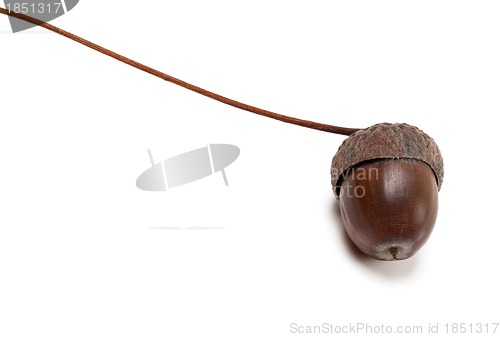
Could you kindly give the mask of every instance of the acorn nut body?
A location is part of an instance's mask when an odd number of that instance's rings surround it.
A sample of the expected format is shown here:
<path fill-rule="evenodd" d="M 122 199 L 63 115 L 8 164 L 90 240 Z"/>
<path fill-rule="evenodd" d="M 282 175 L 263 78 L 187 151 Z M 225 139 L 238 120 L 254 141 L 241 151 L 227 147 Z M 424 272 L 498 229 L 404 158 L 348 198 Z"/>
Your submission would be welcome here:
<path fill-rule="evenodd" d="M 433 230 L 438 210 L 438 194 L 443 178 L 443 161 L 439 149 L 433 139 L 416 127 L 405 124 L 380 123 L 354 133 L 343 142 L 333 159 L 331 169 L 332 185 L 335 196 L 339 199 L 340 212 L 346 232 L 355 245 L 365 254 L 378 260 L 401 260 L 413 256 L 425 243 Z"/>

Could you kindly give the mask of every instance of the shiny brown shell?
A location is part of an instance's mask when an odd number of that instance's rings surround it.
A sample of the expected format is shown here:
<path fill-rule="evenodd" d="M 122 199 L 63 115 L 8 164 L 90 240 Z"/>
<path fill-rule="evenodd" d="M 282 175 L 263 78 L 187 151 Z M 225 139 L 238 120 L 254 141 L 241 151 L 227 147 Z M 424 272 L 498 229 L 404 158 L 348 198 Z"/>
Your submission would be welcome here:
<path fill-rule="evenodd" d="M 367 255 L 380 260 L 398 260 L 405 259 L 415 254 L 425 243 L 433 230 L 437 215 L 438 205 L 438 191 L 433 172 L 428 165 L 419 160 L 409 159 L 382 159 L 362 163 L 351 170 L 341 185 L 339 199 L 341 214 L 347 234 L 358 248 Z"/>

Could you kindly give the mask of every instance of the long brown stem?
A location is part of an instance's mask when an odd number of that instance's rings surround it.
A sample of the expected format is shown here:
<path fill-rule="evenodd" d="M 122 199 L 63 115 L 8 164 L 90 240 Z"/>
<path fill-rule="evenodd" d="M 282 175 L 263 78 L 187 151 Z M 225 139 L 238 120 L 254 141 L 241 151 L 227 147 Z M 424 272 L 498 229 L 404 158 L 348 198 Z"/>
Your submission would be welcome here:
<path fill-rule="evenodd" d="M 42 21 L 32 17 L 18 13 L 13 12 L 0 7 L 0 13 L 23 20 L 42 27 L 75 41 L 85 46 L 102 53 L 131 66 L 165 80 L 205 96 L 240 109 L 288 123 L 332 133 L 345 135 L 349 135 L 360 129 L 341 127 L 309 121 L 275 113 L 270 111 L 258 108 L 220 95 L 191 84 L 176 78 L 109 50 L 80 37 Z"/>

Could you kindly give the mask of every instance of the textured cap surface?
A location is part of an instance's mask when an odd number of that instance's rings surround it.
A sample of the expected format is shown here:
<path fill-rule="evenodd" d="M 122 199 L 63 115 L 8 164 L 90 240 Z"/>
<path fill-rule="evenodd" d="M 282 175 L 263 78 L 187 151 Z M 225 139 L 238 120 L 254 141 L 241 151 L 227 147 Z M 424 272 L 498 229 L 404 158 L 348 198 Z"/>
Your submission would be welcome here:
<path fill-rule="evenodd" d="M 375 159 L 394 159 L 407 158 L 420 160 L 428 164 L 435 173 L 438 189 L 441 187 L 444 174 L 443 160 L 441 154 L 437 145 L 433 139 L 425 133 L 416 127 L 402 123 L 390 124 L 392 123 L 379 123 L 365 129 L 357 131 L 344 140 L 333 158 L 331 168 L 331 181 L 334 193 L 338 197 L 340 184 L 345 171 L 351 167 L 362 162 Z"/>

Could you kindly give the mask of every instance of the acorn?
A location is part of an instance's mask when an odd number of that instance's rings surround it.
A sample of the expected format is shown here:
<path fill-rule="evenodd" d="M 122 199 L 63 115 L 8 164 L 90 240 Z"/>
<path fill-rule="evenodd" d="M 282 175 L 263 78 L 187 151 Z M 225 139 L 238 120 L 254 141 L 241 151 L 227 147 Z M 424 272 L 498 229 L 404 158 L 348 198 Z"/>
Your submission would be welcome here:
<path fill-rule="evenodd" d="M 355 132 L 345 139 L 333 158 L 331 166 L 331 181 L 334 193 L 339 202 L 341 217 L 347 234 L 360 251 L 378 260 L 402 260 L 413 256 L 427 241 L 434 227 L 438 209 L 438 195 L 443 179 L 443 161 L 439 148 L 433 139 L 416 127 L 401 123 L 381 123 Z"/>

